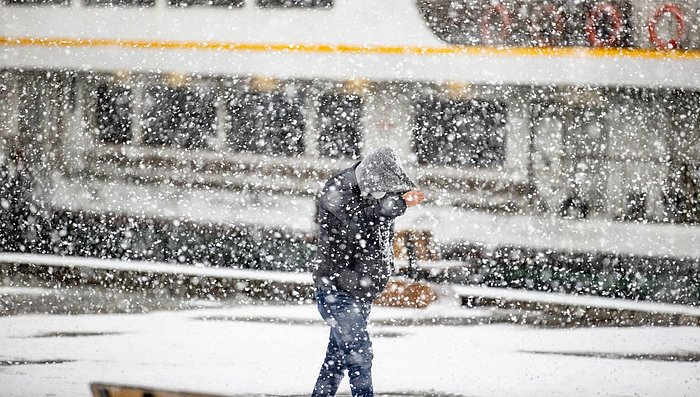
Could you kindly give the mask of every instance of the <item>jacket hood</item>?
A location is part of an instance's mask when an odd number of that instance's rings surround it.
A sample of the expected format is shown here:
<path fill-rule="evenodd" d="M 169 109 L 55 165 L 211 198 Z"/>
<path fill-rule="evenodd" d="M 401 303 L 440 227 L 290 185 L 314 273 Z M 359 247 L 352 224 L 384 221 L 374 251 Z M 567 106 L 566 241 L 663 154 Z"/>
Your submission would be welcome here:
<path fill-rule="evenodd" d="M 369 153 L 355 168 L 355 175 L 362 194 L 367 195 L 374 192 L 380 192 L 395 193 L 408 191 L 413 189 L 417 186 L 408 176 L 404 170 L 394 150 L 388 147 L 381 147 Z"/>

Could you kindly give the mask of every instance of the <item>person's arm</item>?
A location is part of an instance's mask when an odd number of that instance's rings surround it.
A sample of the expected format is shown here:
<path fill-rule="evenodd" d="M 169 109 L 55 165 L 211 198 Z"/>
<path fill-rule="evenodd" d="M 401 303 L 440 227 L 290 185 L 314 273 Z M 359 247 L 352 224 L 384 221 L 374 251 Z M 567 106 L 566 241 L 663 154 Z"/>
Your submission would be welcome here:
<path fill-rule="evenodd" d="M 376 209 L 377 215 L 388 218 L 394 218 L 403 215 L 408 207 L 411 207 L 419 204 L 426 198 L 423 192 L 419 190 L 413 190 L 400 194 L 388 194 L 379 201 Z"/>
<path fill-rule="evenodd" d="M 329 212 L 340 221 L 342 225 L 348 229 L 350 236 L 355 236 L 362 231 L 362 223 L 359 197 L 350 190 L 343 189 L 339 186 L 330 186 L 320 198 L 320 206 Z"/>
<path fill-rule="evenodd" d="M 418 190 L 414 190 L 401 194 L 388 194 L 381 199 L 377 200 L 376 204 L 368 206 L 361 205 L 360 198 L 349 191 L 347 191 L 331 186 L 321 198 L 321 204 L 323 208 L 330 212 L 335 216 L 345 225 L 349 227 L 358 225 L 362 218 L 367 219 L 367 216 L 360 216 L 373 214 L 379 217 L 390 218 L 394 218 L 403 215 L 408 207 L 420 204 L 425 198 L 424 192 Z"/>
<path fill-rule="evenodd" d="M 373 206 L 375 212 L 378 217 L 381 217 L 391 219 L 395 218 L 404 214 L 407 208 L 407 204 L 401 194 L 388 194 L 380 199 L 375 206 Z"/>

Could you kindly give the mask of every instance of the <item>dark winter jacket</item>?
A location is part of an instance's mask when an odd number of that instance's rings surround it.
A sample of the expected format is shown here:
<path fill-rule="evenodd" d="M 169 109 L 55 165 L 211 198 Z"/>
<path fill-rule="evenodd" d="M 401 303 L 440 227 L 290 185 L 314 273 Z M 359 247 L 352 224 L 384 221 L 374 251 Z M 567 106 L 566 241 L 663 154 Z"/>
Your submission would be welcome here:
<path fill-rule="evenodd" d="M 329 180 L 323 189 L 319 204 L 319 222 L 320 228 L 314 275 L 314 280 L 318 286 L 333 286 L 349 293 L 359 300 L 373 300 L 382 292 L 393 269 L 393 246 L 394 219 L 405 212 L 406 206 L 401 194 L 415 186 L 405 174 L 397 162 L 391 172 L 401 173 L 400 177 L 385 177 L 381 180 L 385 183 L 375 182 L 371 190 L 362 195 L 355 172 L 360 162 L 343 171 Z M 366 171 L 375 176 L 387 170 L 387 163 L 377 167 L 368 167 Z M 383 191 L 388 193 L 380 199 L 373 198 L 369 193 Z M 378 156 L 368 157 L 364 161 Z"/>

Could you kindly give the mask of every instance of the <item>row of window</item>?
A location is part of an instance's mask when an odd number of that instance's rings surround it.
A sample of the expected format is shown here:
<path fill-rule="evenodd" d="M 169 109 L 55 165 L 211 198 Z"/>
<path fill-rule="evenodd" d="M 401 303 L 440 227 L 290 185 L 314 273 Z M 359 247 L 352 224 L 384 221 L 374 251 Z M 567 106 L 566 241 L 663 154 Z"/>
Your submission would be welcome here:
<path fill-rule="evenodd" d="M 588 17 L 597 5 L 596 1 L 581 1 L 551 0 L 531 2 L 516 0 L 488 1 L 457 0 L 453 1 L 427 0 L 418 0 L 419 8 L 427 24 L 439 38 L 452 44 L 469 45 L 491 45 L 578 46 L 585 45 L 590 34 L 604 40 L 610 40 L 610 46 L 629 46 L 631 38 L 631 2 L 623 0 L 617 0 L 606 3 L 616 11 L 613 18 L 613 11 L 599 12 L 599 16 L 592 20 Z M 586 25 L 590 21 L 592 25 Z"/>
<path fill-rule="evenodd" d="M 110 82 L 96 84 L 91 92 L 95 104 L 94 123 L 98 142 L 106 144 L 131 144 L 134 139 L 133 120 L 138 120 L 141 135 L 140 144 L 153 147 L 174 147 L 184 149 L 214 149 L 212 142 L 216 137 L 218 121 L 217 114 L 224 116 L 225 143 L 230 151 L 272 155 L 294 156 L 304 153 L 304 133 L 310 128 L 316 129 L 319 156 L 332 158 L 358 158 L 363 140 L 363 99 L 358 95 L 332 91 L 321 94 L 314 103 L 313 109 L 305 109 L 303 96 L 282 91 L 265 92 L 247 91 L 230 91 L 225 100 L 222 113 L 217 113 L 217 97 L 208 89 L 194 86 L 153 85 L 145 88 L 141 115 L 134 118 L 133 93 L 130 88 Z M 430 95 L 420 98 L 414 105 L 413 140 L 414 150 L 420 163 L 464 167 L 489 167 L 501 165 L 505 162 L 505 132 L 506 108 L 501 102 L 486 100 L 453 100 Z M 310 126 L 307 112 L 314 112 L 318 122 Z"/>
<path fill-rule="evenodd" d="M 658 0 L 631 1 L 627 0 L 545 0 L 535 1 L 513 0 L 418 0 L 417 4 L 426 23 L 439 38 L 451 44 L 466 45 L 549 46 L 634 47 L 655 47 L 660 49 L 683 48 L 697 48 L 697 33 L 700 29 L 697 6 L 691 2 L 665 2 Z"/>
<path fill-rule="evenodd" d="M 234 92 L 227 99 L 225 108 L 226 126 L 226 144 L 233 151 L 273 155 L 296 155 L 304 152 L 303 137 L 306 125 L 302 98 L 281 92 Z M 187 149 L 208 149 L 212 147 L 210 140 L 216 135 L 216 98 L 210 91 L 196 87 L 177 87 L 155 85 L 146 89 L 143 105 L 143 117 L 141 121 L 142 144 L 149 146 L 172 147 Z M 356 95 L 337 93 L 326 93 L 320 97 L 318 110 L 320 134 L 318 145 L 320 154 L 327 157 L 358 157 L 361 143 L 361 130 L 360 123 L 362 100 Z M 99 83 L 92 92 L 95 100 L 95 124 L 98 142 L 114 144 L 127 144 L 133 140 L 132 117 L 132 93 L 130 89 L 116 84 Z"/>
<path fill-rule="evenodd" d="M 258 7 L 265 8 L 330 8 L 333 4 L 333 0 L 255 0 Z M 168 0 L 168 5 L 173 6 L 183 7 L 192 6 L 209 6 L 235 8 L 244 6 L 244 0 Z M 123 6 L 146 7 L 155 5 L 156 0 L 82 0 L 86 6 Z M 70 4 L 71 0 L 3 0 L 3 3 L 9 5 L 65 5 Z"/>

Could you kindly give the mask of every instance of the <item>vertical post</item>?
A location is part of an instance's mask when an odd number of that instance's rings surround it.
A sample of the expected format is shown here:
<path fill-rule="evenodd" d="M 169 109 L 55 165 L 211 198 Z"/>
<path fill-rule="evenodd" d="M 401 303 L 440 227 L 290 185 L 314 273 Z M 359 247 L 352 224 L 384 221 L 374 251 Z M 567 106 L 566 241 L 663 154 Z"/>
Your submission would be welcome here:
<path fill-rule="evenodd" d="M 141 146 L 143 142 L 143 125 L 142 121 L 144 116 L 143 101 L 144 103 L 144 88 L 146 81 L 138 76 L 131 75 L 129 79 L 132 91 L 132 105 L 131 120 L 132 146 L 137 147 Z"/>
<path fill-rule="evenodd" d="M 67 126 L 62 141 L 62 150 L 64 159 L 63 164 L 64 171 L 70 176 L 78 175 L 80 171 L 84 169 L 86 165 L 86 158 L 85 153 L 87 148 L 92 145 L 90 139 L 91 135 L 90 120 L 86 110 L 91 108 L 90 100 L 85 78 L 83 73 L 79 73 L 76 78 L 75 87 L 76 92 L 74 100 L 75 104 L 67 119 Z"/>
<path fill-rule="evenodd" d="M 216 154 L 221 155 L 226 151 L 227 146 L 226 142 L 227 142 L 226 136 L 227 132 L 228 122 L 227 106 L 228 96 L 227 89 L 221 84 L 217 84 L 213 91 L 216 96 L 214 103 L 215 105 L 215 131 L 210 143 L 210 149 L 214 151 Z"/>
<path fill-rule="evenodd" d="M 319 157 L 318 141 L 320 137 L 320 128 L 317 103 L 318 103 L 320 94 L 311 82 L 303 90 L 303 106 L 305 118 L 305 123 L 303 139 L 304 147 L 304 155 L 308 158 L 315 158 Z"/>
<path fill-rule="evenodd" d="M 529 210 L 535 212 L 537 203 L 536 196 L 537 189 L 535 183 L 534 166 L 535 136 L 536 131 L 535 124 L 540 116 L 539 109 L 535 108 L 539 104 L 531 102 L 528 120 L 528 128 L 527 155 L 527 166 L 526 170 L 528 191 L 526 192 L 528 200 Z"/>
<path fill-rule="evenodd" d="M 5 160 L 9 161 L 10 153 L 9 152 L 16 143 L 19 116 L 18 112 L 19 100 L 19 90 L 18 77 L 15 72 L 3 71 L 6 88 L 6 93 L 2 105 L 3 114 L 1 115 L 2 119 L 0 123 L 0 139 L 6 140 L 3 146 L 3 150 L 0 154 L 0 156 L 6 156 Z"/>

